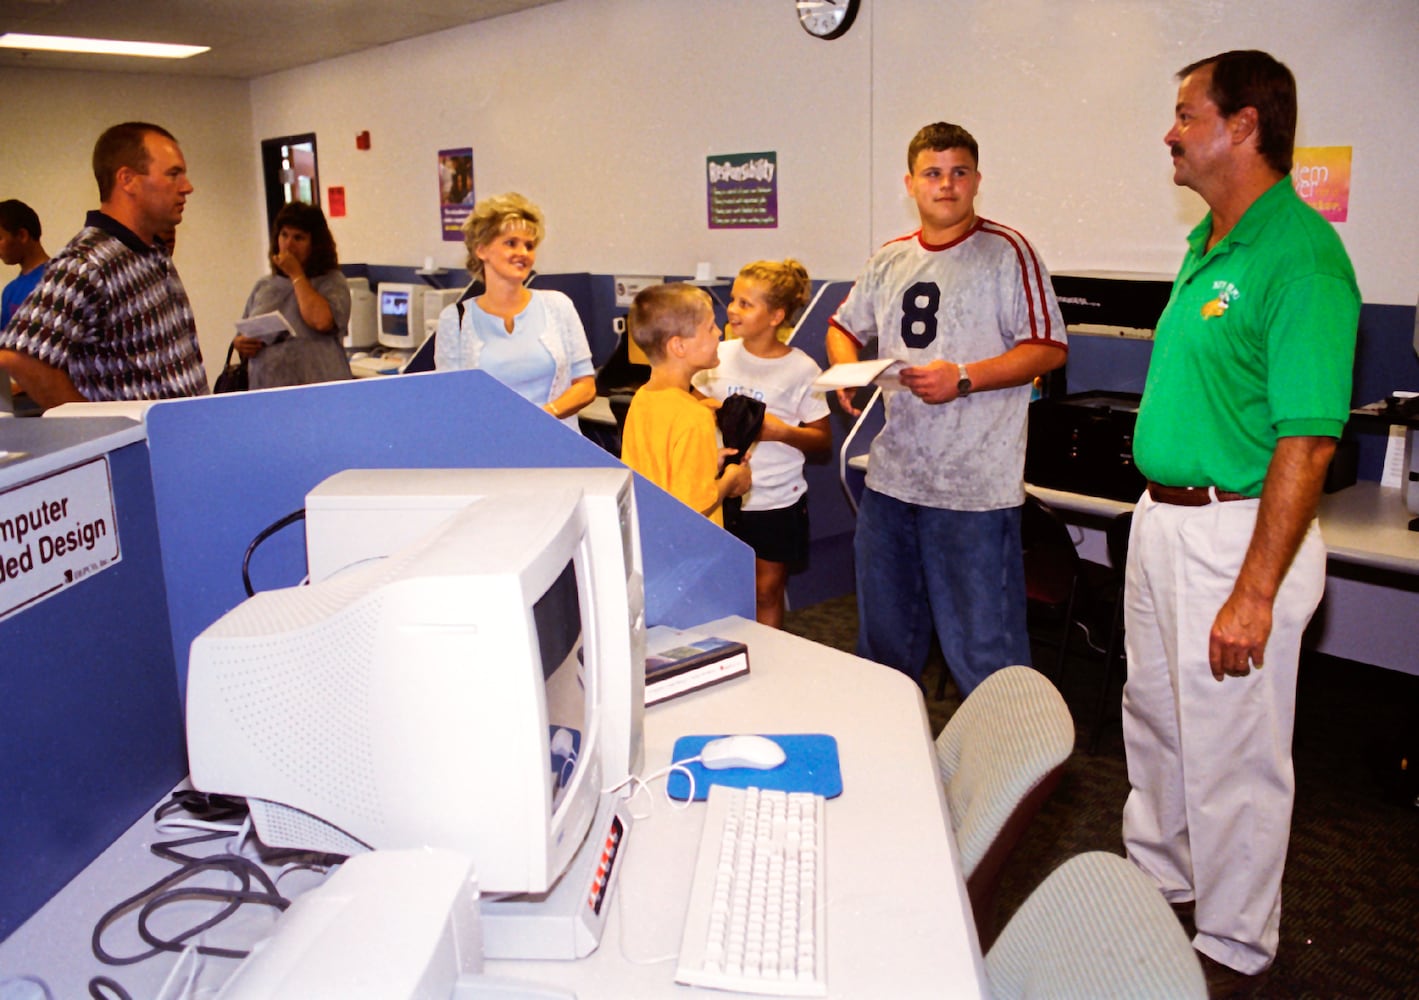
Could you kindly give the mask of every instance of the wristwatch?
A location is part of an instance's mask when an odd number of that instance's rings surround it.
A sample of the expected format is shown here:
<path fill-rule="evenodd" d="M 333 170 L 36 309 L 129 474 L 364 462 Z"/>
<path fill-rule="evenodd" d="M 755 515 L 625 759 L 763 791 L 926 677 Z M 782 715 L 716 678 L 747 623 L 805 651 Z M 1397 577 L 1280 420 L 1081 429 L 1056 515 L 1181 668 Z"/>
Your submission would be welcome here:
<path fill-rule="evenodd" d="M 958 362 L 957 366 L 958 374 L 957 391 L 958 397 L 965 397 L 971 393 L 973 385 L 972 381 L 968 373 L 966 365 Z"/>

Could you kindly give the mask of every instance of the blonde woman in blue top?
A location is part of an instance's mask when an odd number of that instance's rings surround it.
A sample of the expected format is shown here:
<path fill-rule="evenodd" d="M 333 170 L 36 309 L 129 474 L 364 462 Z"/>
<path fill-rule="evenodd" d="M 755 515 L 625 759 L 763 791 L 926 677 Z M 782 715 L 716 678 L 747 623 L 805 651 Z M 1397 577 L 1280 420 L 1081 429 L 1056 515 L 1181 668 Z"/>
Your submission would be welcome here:
<path fill-rule="evenodd" d="M 463 227 L 468 254 L 466 268 L 486 286 L 481 295 L 466 296 L 440 314 L 435 346 L 436 370 L 482 369 L 571 428 L 578 431 L 575 414 L 595 398 L 594 368 L 584 329 L 571 301 L 564 293 L 526 288 L 545 229 L 541 211 L 520 194 L 508 193 L 480 201 Z"/>

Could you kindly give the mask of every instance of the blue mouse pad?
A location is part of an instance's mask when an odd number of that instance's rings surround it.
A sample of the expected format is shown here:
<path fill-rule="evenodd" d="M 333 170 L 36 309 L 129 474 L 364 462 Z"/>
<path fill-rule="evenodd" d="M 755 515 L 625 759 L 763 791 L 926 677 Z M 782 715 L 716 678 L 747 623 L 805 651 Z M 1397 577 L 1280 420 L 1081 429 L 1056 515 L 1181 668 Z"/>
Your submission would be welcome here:
<path fill-rule="evenodd" d="M 784 763 L 773 769 L 730 768 L 719 770 L 706 769 L 698 762 L 684 765 L 694 775 L 695 801 L 704 800 L 712 783 L 738 787 L 755 787 L 792 792 L 811 792 L 831 799 L 843 793 L 837 742 L 834 737 L 824 734 L 762 734 L 782 747 L 786 756 Z M 683 761 L 698 756 L 705 744 L 726 734 L 688 735 L 677 740 L 673 748 L 672 761 Z M 682 801 L 689 797 L 689 780 L 681 770 L 670 772 L 666 790 L 670 797 Z"/>

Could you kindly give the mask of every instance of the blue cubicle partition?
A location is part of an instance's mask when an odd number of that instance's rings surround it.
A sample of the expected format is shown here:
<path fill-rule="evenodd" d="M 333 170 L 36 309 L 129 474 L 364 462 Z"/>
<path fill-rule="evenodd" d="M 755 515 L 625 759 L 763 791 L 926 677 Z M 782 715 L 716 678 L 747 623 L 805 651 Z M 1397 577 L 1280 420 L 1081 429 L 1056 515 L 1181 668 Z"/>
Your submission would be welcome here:
<path fill-rule="evenodd" d="M 855 421 L 840 409 L 834 394 L 828 398 L 833 442 L 829 455 L 808 460 L 805 464 L 810 510 L 811 550 L 810 568 L 805 572 L 791 577 L 789 583 L 790 607 L 800 608 L 854 592 L 852 543 L 856 522 L 855 512 L 840 480 L 838 458 Z M 818 285 L 813 299 L 796 326 L 790 344 L 808 354 L 822 368 L 827 369 L 826 336 L 830 319 L 845 298 L 853 283 L 845 281 L 827 281 Z M 869 349 L 862 357 L 872 356 Z M 869 434 L 863 442 L 871 443 Z"/>
<path fill-rule="evenodd" d="M 157 404 L 149 409 L 146 420 L 179 691 L 185 691 L 189 643 L 210 623 L 244 599 L 240 565 L 249 542 L 264 528 L 303 505 L 306 492 L 329 475 L 350 468 L 600 466 L 617 464 L 614 458 L 479 370 L 412 375 L 208 397 Z M 646 583 L 648 623 L 685 627 L 730 614 L 754 617 L 753 558 L 749 548 L 639 476 L 636 483 Z M 251 573 L 256 589 L 294 585 L 305 576 L 304 533 L 296 525 L 275 535 L 256 552 Z"/>
<path fill-rule="evenodd" d="M 431 273 L 425 272 L 418 268 L 406 266 L 359 263 L 342 264 L 340 269 L 348 278 L 361 277 L 366 278 L 373 292 L 380 282 L 394 282 L 418 285 L 422 283 L 431 288 L 465 288 L 471 280 L 471 274 L 462 268 L 439 269 Z"/>
<path fill-rule="evenodd" d="M 537 274 L 527 282 L 530 287 L 540 290 L 554 290 L 566 294 L 572 301 L 583 324 L 595 367 L 599 369 L 615 350 L 620 328 L 616 321 L 618 316 L 623 317 L 627 309 L 615 305 L 614 279 L 608 275 L 598 275 L 582 272 L 559 274 Z"/>
<path fill-rule="evenodd" d="M 136 423 L 122 418 L 8 420 L 4 429 L 6 448 L 28 453 L 31 458 L 3 467 L 0 490 L 106 455 L 120 554 L 120 560 L 72 585 L 31 602 L 0 623 L 5 662 L 0 672 L 0 939 L 6 938 L 187 774 L 182 718 L 176 685 L 148 455 Z"/>
<path fill-rule="evenodd" d="M 1383 399 L 1397 389 L 1419 391 L 1419 358 L 1414 350 L 1415 307 L 1367 304 L 1361 308 L 1350 405 L 1358 407 Z M 1072 336 L 1067 367 L 1067 389 L 1071 393 L 1091 390 L 1142 393 L 1154 342 L 1150 340 L 1134 340 L 1103 336 Z M 1355 438 L 1358 446 L 1358 479 L 1379 482 L 1383 470 L 1387 429 L 1382 423 L 1352 420 L 1346 435 Z"/>

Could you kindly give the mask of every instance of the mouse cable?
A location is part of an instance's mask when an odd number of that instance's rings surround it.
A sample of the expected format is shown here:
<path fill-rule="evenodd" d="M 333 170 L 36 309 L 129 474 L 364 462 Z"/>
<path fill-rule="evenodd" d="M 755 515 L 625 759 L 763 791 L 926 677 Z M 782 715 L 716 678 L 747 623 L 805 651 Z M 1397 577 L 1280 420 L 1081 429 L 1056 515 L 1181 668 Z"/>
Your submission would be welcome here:
<path fill-rule="evenodd" d="M 294 523 L 305 518 L 307 512 L 302 508 L 286 515 L 258 532 L 246 549 L 242 562 L 242 580 L 247 595 L 253 597 L 255 593 L 250 580 L 249 569 L 250 561 L 255 551 L 264 541 L 277 532 Z"/>
<path fill-rule="evenodd" d="M 695 777 L 688 765 L 699 761 L 701 757 L 697 756 L 672 763 L 645 776 L 629 775 L 607 788 L 603 789 L 603 794 L 611 794 L 630 784 L 631 790 L 627 797 L 628 802 L 644 789 L 649 794 L 650 783 L 677 771 L 684 773 L 689 783 L 689 793 L 687 798 L 682 802 L 670 798 L 667 789 L 666 800 L 673 809 L 684 810 L 695 802 Z M 637 814 L 633 811 L 631 815 L 633 819 L 640 820 L 648 818 L 652 813 Z M 652 812 L 655 800 L 651 798 Z"/>

